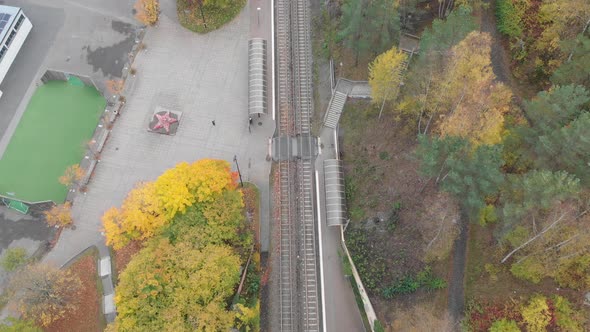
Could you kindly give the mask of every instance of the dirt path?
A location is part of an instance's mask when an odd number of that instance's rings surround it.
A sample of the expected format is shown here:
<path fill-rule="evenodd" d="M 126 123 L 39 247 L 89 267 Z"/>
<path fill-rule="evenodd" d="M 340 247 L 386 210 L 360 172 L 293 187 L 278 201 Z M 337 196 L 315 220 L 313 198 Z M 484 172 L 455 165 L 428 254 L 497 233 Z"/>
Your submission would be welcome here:
<path fill-rule="evenodd" d="M 510 69 L 511 57 L 509 53 L 504 46 L 504 38 L 496 28 L 495 6 L 496 2 L 495 0 L 488 0 L 483 2 L 488 5 L 488 9 L 480 9 L 476 14 L 480 23 L 480 31 L 488 33 L 492 37 L 491 54 L 491 61 L 493 71 L 499 81 L 505 84 L 511 89 L 513 94 L 516 98 L 517 104 L 521 102 L 522 98 L 526 98 L 531 97 L 535 92 L 533 88 L 531 91 L 530 87 L 518 83 L 512 74 Z"/>
<path fill-rule="evenodd" d="M 449 286 L 448 309 L 452 319 L 458 322 L 462 319 L 465 304 L 464 291 L 464 279 L 466 263 L 466 258 L 469 229 L 469 220 L 466 214 L 462 210 L 460 224 L 460 232 L 459 236 L 454 243 L 454 249 L 452 255 L 452 264 L 451 277 Z"/>

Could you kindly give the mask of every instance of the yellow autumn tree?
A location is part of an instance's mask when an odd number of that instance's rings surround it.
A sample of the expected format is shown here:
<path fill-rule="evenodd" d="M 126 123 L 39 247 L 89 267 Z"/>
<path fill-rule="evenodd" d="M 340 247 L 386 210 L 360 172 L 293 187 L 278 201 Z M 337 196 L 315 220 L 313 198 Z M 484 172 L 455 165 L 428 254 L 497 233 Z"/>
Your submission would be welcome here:
<path fill-rule="evenodd" d="M 439 87 L 437 93 L 441 95 L 448 112 L 443 118 L 440 127 L 441 134 L 461 137 L 469 139 L 474 145 L 485 144 L 494 144 L 500 142 L 504 121 L 503 114 L 508 111 L 511 94 L 510 90 L 500 83 L 495 82 L 496 78 L 491 67 L 491 38 L 489 34 L 474 31 L 452 49 L 450 61 L 445 78 Z"/>
<path fill-rule="evenodd" d="M 174 168 L 168 170 L 153 182 L 144 182 L 137 185 L 127 196 L 120 209 L 113 208 L 105 212 L 102 219 L 107 243 L 117 249 L 122 247 L 133 239 L 144 239 L 154 236 L 162 227 L 166 225 L 179 213 L 184 213 L 188 207 L 196 203 L 209 202 L 215 201 L 224 191 L 236 188 L 236 182 L 228 162 L 220 160 L 205 159 L 191 164 L 181 163 Z M 241 196 L 239 196 L 239 204 L 241 204 Z"/>
<path fill-rule="evenodd" d="M 68 187 L 82 180 L 85 174 L 83 169 L 82 168 L 81 169 L 79 164 L 73 164 L 75 165 L 68 166 L 65 171 L 63 175 L 59 177 L 58 181 L 65 186 Z"/>
<path fill-rule="evenodd" d="M 166 171 L 155 181 L 154 190 L 160 202 L 166 218 L 170 219 L 179 212 L 184 213 L 186 209 L 186 207 L 191 205 L 195 202 L 195 198 L 189 189 L 189 179 L 191 166 L 187 163 L 180 163 L 175 167 Z"/>
<path fill-rule="evenodd" d="M 389 50 L 377 56 L 375 60 L 369 64 L 369 84 L 371 88 L 371 92 L 372 102 L 378 104 L 383 104 L 386 102 L 395 100 L 398 96 L 401 79 L 404 70 L 405 62 L 407 59 L 407 55 L 394 46 Z"/>
<path fill-rule="evenodd" d="M 549 324 L 551 320 L 551 315 L 547 301 L 545 297 L 541 295 L 534 295 L 530 300 L 528 304 L 523 307 L 521 312 L 523 319 L 527 327 L 527 331 L 532 332 L 545 332 L 546 328 Z"/>
<path fill-rule="evenodd" d="M 154 25 L 158 21 L 159 11 L 159 0 L 137 0 L 134 6 L 134 8 L 136 11 L 135 17 L 142 23 L 148 25 Z"/>
<path fill-rule="evenodd" d="M 115 330 L 120 331 L 229 331 L 233 325 L 236 314 L 226 309 L 227 301 L 233 294 L 240 277 L 240 258 L 229 246 L 210 245 L 201 249 L 194 248 L 189 242 L 177 242 L 172 245 L 167 238 L 154 238 L 135 256 L 121 275 L 115 298 L 118 313 L 115 324 Z"/>
<path fill-rule="evenodd" d="M 68 226 L 72 224 L 73 220 L 71 213 L 71 206 L 72 206 L 70 202 L 66 202 L 62 204 L 54 205 L 50 210 L 44 211 L 45 219 L 46 223 L 51 226 L 55 226 L 64 227 Z"/>
<path fill-rule="evenodd" d="M 123 246 L 131 239 L 144 239 L 153 236 L 157 230 L 163 226 L 170 220 L 165 214 L 161 203 L 156 192 L 156 188 L 154 182 L 144 182 L 137 185 L 128 195 L 124 201 L 120 210 L 114 209 L 108 210 L 103 217 L 103 223 L 107 244 L 112 245 L 117 249 Z"/>
<path fill-rule="evenodd" d="M 187 169 L 188 173 L 188 187 L 195 197 L 197 202 L 206 202 L 210 201 L 218 194 L 225 190 L 235 189 L 237 184 L 228 162 L 222 160 L 204 159 L 194 163 Z"/>
<path fill-rule="evenodd" d="M 123 223 L 123 218 L 122 211 L 116 207 L 112 207 L 103 214 L 102 218 L 103 228 L 105 235 L 106 240 L 106 244 L 112 247 L 117 250 L 123 248 L 131 239 L 123 229 L 122 225 Z"/>

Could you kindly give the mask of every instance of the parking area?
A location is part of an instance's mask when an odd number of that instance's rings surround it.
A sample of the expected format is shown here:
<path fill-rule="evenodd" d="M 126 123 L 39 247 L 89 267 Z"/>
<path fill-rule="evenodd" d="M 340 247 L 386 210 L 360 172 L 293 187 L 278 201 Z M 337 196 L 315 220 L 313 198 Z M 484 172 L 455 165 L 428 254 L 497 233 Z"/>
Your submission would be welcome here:
<path fill-rule="evenodd" d="M 0 102 L 0 157 L 6 147 L 14 130 L 32 95 L 40 78 L 47 68 L 91 77 L 95 82 L 99 90 L 103 88 L 106 80 L 121 77 L 128 60 L 128 55 L 137 40 L 140 29 L 133 17 L 132 8 L 132 1 L 124 0 L 3 0 L 0 4 L 21 7 L 33 24 L 32 30 L 0 87 L 3 92 Z"/>

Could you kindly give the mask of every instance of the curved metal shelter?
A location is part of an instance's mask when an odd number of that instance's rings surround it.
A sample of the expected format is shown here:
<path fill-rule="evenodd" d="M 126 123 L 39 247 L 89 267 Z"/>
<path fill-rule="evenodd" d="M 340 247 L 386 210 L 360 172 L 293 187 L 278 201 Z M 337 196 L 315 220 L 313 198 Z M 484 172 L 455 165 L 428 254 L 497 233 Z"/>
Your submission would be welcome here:
<path fill-rule="evenodd" d="M 326 195 L 326 202 L 327 226 L 338 226 L 347 224 L 346 223 L 345 188 L 344 187 L 344 177 L 341 160 L 335 159 L 324 160 L 324 183 Z"/>
<path fill-rule="evenodd" d="M 261 38 L 254 38 L 249 40 L 248 47 L 248 62 L 249 67 L 248 80 L 248 109 L 249 115 L 256 114 L 266 113 L 267 109 L 267 97 L 266 88 L 267 84 L 266 79 L 266 40 Z"/>

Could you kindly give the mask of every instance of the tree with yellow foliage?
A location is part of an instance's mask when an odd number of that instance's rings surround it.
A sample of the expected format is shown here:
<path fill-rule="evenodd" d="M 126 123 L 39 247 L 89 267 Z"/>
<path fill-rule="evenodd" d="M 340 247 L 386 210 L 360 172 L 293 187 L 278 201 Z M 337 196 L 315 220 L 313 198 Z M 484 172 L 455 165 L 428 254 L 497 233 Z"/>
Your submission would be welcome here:
<path fill-rule="evenodd" d="M 379 55 L 374 61 L 369 64 L 369 84 L 371 87 L 371 95 L 373 103 L 381 103 L 381 112 L 386 102 L 395 100 L 397 98 L 402 77 L 406 65 L 407 55 L 394 46 L 389 50 Z"/>
<path fill-rule="evenodd" d="M 44 212 L 45 217 L 45 221 L 48 225 L 52 226 L 61 227 L 66 227 L 72 224 L 73 220 L 71 213 L 71 202 L 66 202 L 62 204 L 55 205 L 50 209 Z"/>
<path fill-rule="evenodd" d="M 121 209 L 109 209 L 103 216 L 103 223 L 107 244 L 112 245 L 115 249 L 119 249 L 132 239 L 143 239 L 148 238 L 154 235 L 156 231 L 166 224 L 170 219 L 165 214 L 161 203 L 156 193 L 156 185 L 152 182 L 144 182 L 136 186 L 127 196 L 122 205 Z"/>
<path fill-rule="evenodd" d="M 235 189 L 236 183 L 228 162 L 220 160 L 204 159 L 191 164 L 183 162 L 165 172 L 153 182 L 142 182 L 128 194 L 120 209 L 110 209 L 102 217 L 107 244 L 117 249 L 122 247 L 132 239 L 145 239 L 153 236 L 173 219 L 176 215 L 185 213 L 186 209 L 196 203 L 213 202 L 225 191 Z M 241 195 L 238 199 L 241 203 Z"/>
<path fill-rule="evenodd" d="M 142 23 L 146 25 L 154 25 L 158 21 L 159 11 L 159 0 L 137 0 L 134 6 L 136 12 L 135 17 Z"/>
<path fill-rule="evenodd" d="M 122 331 L 138 330 L 146 331 L 228 331 L 233 326 L 235 313 L 226 310 L 227 301 L 232 295 L 240 275 L 240 259 L 228 246 L 211 245 L 198 250 L 187 242 L 177 242 L 173 244 L 166 238 L 155 238 L 135 256 L 121 275 L 115 298 L 118 313 L 115 324 L 115 330 Z"/>
<path fill-rule="evenodd" d="M 527 327 L 527 331 L 532 332 L 545 332 L 547 327 L 551 321 L 551 315 L 547 301 L 545 297 L 537 294 L 532 297 L 527 305 L 524 306 L 521 311 L 523 319 Z"/>
<path fill-rule="evenodd" d="M 484 144 L 495 144 L 500 142 L 504 121 L 503 114 L 508 111 L 511 94 L 510 90 L 500 83 L 495 82 L 496 78 L 491 67 L 491 38 L 488 34 L 475 31 L 468 34 L 466 38 L 452 48 L 450 63 L 444 79 L 437 92 L 441 97 L 447 110 L 441 123 L 440 130 L 442 135 L 458 136 L 468 139 L 475 145 Z"/>
<path fill-rule="evenodd" d="M 65 186 L 68 187 L 79 182 L 81 180 L 82 180 L 85 174 L 83 169 L 82 168 L 81 169 L 79 164 L 73 164 L 75 165 L 68 166 L 65 171 L 63 175 L 59 177 L 58 181 Z"/>

